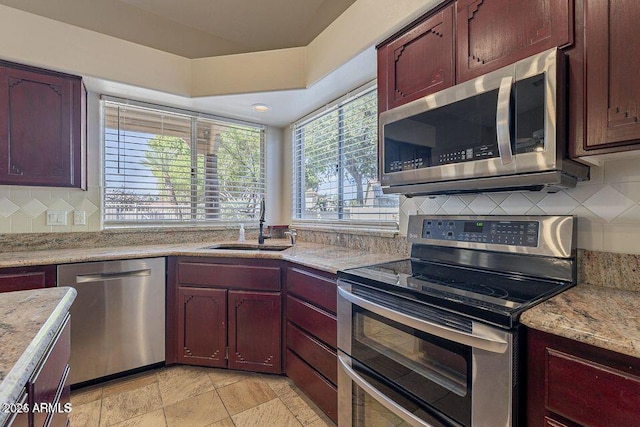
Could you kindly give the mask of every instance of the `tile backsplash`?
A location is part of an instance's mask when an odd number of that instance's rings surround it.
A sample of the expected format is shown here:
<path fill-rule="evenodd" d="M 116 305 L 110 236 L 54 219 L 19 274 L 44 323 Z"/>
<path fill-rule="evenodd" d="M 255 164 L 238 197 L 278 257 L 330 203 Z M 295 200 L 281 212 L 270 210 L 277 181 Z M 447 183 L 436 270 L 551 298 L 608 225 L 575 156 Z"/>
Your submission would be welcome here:
<path fill-rule="evenodd" d="M 400 235 L 406 235 L 408 215 L 416 214 L 485 215 L 552 215 L 569 214 L 578 216 L 578 248 L 588 250 L 636 254 L 640 254 L 640 170 L 637 157 L 628 159 L 606 161 L 602 166 L 591 167 L 591 181 L 581 182 L 576 188 L 556 193 L 524 192 L 512 192 L 449 196 L 421 197 L 410 198 L 400 197 Z"/>
<path fill-rule="evenodd" d="M 87 191 L 76 189 L 12 186 L 0 186 L 0 233 L 32 233 L 55 232 L 96 231 L 101 230 L 100 197 L 99 187 L 89 187 Z M 65 212 L 67 225 L 61 226 L 54 226 L 46 225 L 46 216 L 48 211 Z M 85 225 L 74 225 L 74 215 L 75 211 L 83 211 L 85 215 Z"/>

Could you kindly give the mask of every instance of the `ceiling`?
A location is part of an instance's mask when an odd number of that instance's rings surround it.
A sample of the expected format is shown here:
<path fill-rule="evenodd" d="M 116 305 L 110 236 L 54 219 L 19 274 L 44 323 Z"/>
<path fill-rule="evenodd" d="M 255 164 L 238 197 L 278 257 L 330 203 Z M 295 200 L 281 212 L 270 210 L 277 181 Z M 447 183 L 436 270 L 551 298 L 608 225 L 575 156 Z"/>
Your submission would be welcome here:
<path fill-rule="evenodd" d="M 65 23 L 189 58 L 198 58 L 306 46 L 357 0 L 69 0 L 0 0 L 0 4 Z M 376 77 L 375 50 L 372 46 L 307 89 L 190 98 L 84 76 L 87 89 L 94 92 L 236 118 L 273 126 L 283 127 Z M 272 109 L 262 114 L 252 110 L 251 104 L 267 103 Z"/>
<path fill-rule="evenodd" d="M 73 25 L 188 58 L 198 58 L 306 46 L 356 0 L 122 0 L 0 0 L 0 4 Z"/>

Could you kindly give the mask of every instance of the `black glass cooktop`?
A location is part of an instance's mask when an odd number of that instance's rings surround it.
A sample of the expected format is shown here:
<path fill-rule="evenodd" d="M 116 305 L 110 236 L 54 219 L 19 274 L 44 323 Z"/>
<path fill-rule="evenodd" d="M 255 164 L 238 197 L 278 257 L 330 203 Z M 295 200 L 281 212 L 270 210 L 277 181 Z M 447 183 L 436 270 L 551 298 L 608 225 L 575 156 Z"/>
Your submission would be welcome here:
<path fill-rule="evenodd" d="M 413 301 L 417 301 L 458 313 L 499 326 L 510 328 L 516 326 L 520 314 L 528 308 L 574 285 L 567 282 L 522 276 L 512 272 L 502 273 L 467 267 L 446 265 L 419 260 L 405 260 L 351 269 L 338 272 L 339 279 L 345 280 Z"/>

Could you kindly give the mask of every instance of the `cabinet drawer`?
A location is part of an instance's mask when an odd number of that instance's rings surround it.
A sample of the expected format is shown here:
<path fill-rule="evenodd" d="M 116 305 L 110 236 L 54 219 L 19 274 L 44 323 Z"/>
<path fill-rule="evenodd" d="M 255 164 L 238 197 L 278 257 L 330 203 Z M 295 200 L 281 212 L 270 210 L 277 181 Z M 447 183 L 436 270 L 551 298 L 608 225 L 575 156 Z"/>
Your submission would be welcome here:
<path fill-rule="evenodd" d="M 70 404 L 70 388 L 68 384 L 69 372 L 69 367 L 67 366 L 62 380 L 59 386 L 58 392 L 53 403 L 57 407 L 54 407 L 55 411 L 49 413 L 46 423 L 47 427 L 65 427 L 68 422 L 67 408 L 64 406 Z"/>
<path fill-rule="evenodd" d="M 337 423 L 337 389 L 291 351 L 287 351 L 286 364 L 286 373 L 300 389 L 312 399 L 323 411 L 327 413 L 332 420 Z"/>
<path fill-rule="evenodd" d="M 287 273 L 287 289 L 289 293 L 331 312 L 336 314 L 337 290 L 336 277 L 334 275 L 333 279 L 322 276 L 311 271 L 294 267 L 289 267 Z"/>
<path fill-rule="evenodd" d="M 70 355 L 70 325 L 68 317 L 61 331 L 56 338 L 43 360 L 43 363 L 29 384 L 29 394 L 31 398 L 30 407 L 35 404 L 50 403 L 54 403 L 60 388 L 61 380 L 64 379 L 67 368 Z M 40 426 L 44 425 L 48 415 L 47 412 L 36 412 L 33 416 L 34 426 Z"/>
<path fill-rule="evenodd" d="M 547 372 L 545 396 L 548 409 L 573 421 L 585 425 L 636 426 L 640 425 L 638 417 L 638 396 L 640 396 L 640 378 L 624 372 L 584 359 L 551 349 L 547 349 Z"/>
<path fill-rule="evenodd" d="M 294 352 L 335 385 L 337 382 L 337 357 L 336 352 L 326 346 L 297 327 L 288 322 L 287 327 L 287 347 Z"/>
<path fill-rule="evenodd" d="M 8 268 L 0 269 L 0 292 L 5 292 L 21 290 L 37 289 L 55 286 L 56 267 L 52 265 L 50 266 L 24 267 L 22 268 Z"/>
<path fill-rule="evenodd" d="M 24 409 L 28 406 L 28 395 L 25 389 L 23 391 L 16 401 L 17 405 L 16 409 L 20 409 L 10 414 L 8 418 L 3 425 L 7 427 L 9 426 L 14 427 L 29 427 L 29 412 Z"/>
<path fill-rule="evenodd" d="M 334 348 L 337 346 L 337 324 L 335 316 L 297 298 L 288 295 L 287 300 L 287 320 L 295 324 Z"/>
<path fill-rule="evenodd" d="M 178 283 L 182 285 L 191 285 L 221 287 L 236 289 L 262 290 L 279 291 L 281 287 L 280 276 L 280 267 L 256 266 L 221 264 L 212 263 L 184 262 L 178 262 Z"/>

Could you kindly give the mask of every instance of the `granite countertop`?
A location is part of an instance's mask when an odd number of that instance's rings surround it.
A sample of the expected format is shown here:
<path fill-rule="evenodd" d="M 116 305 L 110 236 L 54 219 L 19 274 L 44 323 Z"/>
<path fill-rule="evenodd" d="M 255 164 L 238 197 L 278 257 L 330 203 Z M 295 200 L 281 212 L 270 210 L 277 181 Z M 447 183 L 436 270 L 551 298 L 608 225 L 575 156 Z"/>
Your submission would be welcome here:
<path fill-rule="evenodd" d="M 34 371 L 64 320 L 69 309 L 76 296 L 76 289 L 65 287 L 0 293 L 0 404 L 16 402 L 25 384 Z M 0 410 L 0 426 L 11 415 Z"/>
<path fill-rule="evenodd" d="M 127 259 L 166 256 L 202 256 L 248 258 L 282 259 L 335 274 L 339 270 L 407 258 L 407 256 L 374 253 L 342 247 L 300 242 L 294 246 L 282 251 L 204 249 L 208 246 L 227 243 L 239 243 L 235 241 L 217 241 L 195 243 L 95 248 L 62 249 L 26 252 L 10 252 L 0 253 L 0 268 L 27 266 Z M 281 246 L 287 243 L 286 239 L 275 239 L 268 242 L 266 246 Z"/>
<path fill-rule="evenodd" d="M 640 358 L 640 314 L 638 310 L 640 303 L 640 293 L 600 286 L 578 285 L 526 311 L 521 317 L 521 322 L 527 326 L 535 329 L 627 355 Z"/>

